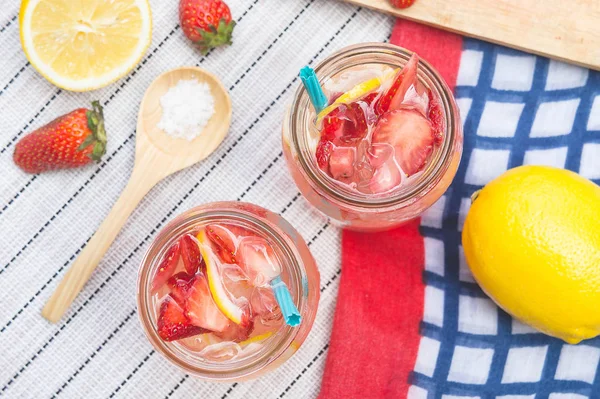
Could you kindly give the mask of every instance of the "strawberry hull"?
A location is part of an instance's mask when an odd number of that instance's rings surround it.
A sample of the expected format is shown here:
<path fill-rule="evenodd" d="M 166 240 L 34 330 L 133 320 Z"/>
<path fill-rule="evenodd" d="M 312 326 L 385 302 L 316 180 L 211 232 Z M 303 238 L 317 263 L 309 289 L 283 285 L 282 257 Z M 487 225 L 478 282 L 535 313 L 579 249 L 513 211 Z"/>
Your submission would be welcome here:
<path fill-rule="evenodd" d="M 232 41 L 232 33 L 236 23 L 232 19 L 230 10 L 227 4 L 222 0 L 180 0 L 179 7 L 179 14 L 180 24 L 186 37 L 196 45 L 204 55 L 210 50 L 219 46 L 230 45 Z"/>
<path fill-rule="evenodd" d="M 91 110 L 80 108 L 60 117 L 26 135 L 16 144 L 13 159 L 14 163 L 24 171 L 28 173 L 39 173 L 52 170 L 80 167 L 101 159 L 106 150 L 107 139 L 104 127 L 104 118 L 103 109 L 98 101 L 93 101 Z"/>

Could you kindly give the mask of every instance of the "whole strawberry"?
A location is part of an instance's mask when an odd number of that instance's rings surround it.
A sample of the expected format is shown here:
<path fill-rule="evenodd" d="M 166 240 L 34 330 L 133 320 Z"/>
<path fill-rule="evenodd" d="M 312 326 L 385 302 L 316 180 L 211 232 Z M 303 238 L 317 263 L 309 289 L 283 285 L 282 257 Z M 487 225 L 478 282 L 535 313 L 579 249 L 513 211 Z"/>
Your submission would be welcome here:
<path fill-rule="evenodd" d="M 407 8 L 414 4 L 416 0 L 389 0 L 392 6 L 396 8 L 402 9 Z"/>
<path fill-rule="evenodd" d="M 227 45 L 231 44 L 232 33 L 235 26 L 235 21 L 232 21 L 230 10 L 226 3 L 221 0 L 180 0 L 179 13 L 180 23 L 184 33 L 189 39 L 197 45 L 204 55 L 211 49 L 223 45 Z"/>
<path fill-rule="evenodd" d="M 79 167 L 100 159 L 105 152 L 107 139 L 105 131 L 103 111 L 98 101 L 93 101 L 91 110 L 81 108 L 59 117 L 46 125 L 24 136 L 16 145 L 13 157 L 15 164 L 27 173 L 38 173 L 49 170 Z"/>

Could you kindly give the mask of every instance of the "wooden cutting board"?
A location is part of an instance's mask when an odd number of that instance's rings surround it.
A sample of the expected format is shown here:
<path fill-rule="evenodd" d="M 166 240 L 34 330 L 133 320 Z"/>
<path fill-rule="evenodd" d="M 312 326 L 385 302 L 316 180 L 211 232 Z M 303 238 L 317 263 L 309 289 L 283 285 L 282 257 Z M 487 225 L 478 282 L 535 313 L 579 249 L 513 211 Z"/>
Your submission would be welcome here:
<path fill-rule="evenodd" d="M 506 46 L 595 69 L 600 70 L 600 0 L 417 0 L 413 6 L 402 10 L 396 9 L 389 5 L 388 0 L 344 0 L 351 3 L 388 13 L 397 16 Z"/>

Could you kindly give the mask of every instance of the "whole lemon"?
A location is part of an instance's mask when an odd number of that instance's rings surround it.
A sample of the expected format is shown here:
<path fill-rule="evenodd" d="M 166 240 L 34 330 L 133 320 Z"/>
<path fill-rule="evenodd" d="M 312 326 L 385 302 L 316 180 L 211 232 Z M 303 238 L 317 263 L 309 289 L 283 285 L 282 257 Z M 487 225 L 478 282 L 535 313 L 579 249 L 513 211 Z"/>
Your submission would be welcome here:
<path fill-rule="evenodd" d="M 510 170 L 491 182 L 475 195 L 464 225 L 462 239 L 466 260 L 476 280 L 487 294 L 502 308 L 516 318 L 549 335 L 558 337 L 572 344 L 600 335 L 600 187 L 573 172 L 545 166 L 522 166 Z"/>

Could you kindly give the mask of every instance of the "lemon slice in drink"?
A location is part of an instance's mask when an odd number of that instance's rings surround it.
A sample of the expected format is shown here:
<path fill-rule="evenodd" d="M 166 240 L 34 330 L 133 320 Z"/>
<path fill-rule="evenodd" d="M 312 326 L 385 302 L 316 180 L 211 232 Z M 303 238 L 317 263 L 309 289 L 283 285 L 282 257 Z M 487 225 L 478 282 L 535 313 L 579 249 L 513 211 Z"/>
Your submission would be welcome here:
<path fill-rule="evenodd" d="M 397 73 L 400 69 L 394 69 L 379 76 L 360 83 L 356 85 L 351 89 L 340 96 L 330 105 L 324 108 L 317 116 L 317 123 L 320 123 L 322 119 L 340 105 L 345 104 L 349 104 L 359 99 L 365 95 L 372 92 L 380 87 L 382 83 Z"/>
<path fill-rule="evenodd" d="M 103 87 L 127 74 L 140 60 L 151 42 L 152 19 L 150 7 L 147 0 L 87 0 L 83 1 L 63 0 L 24 0 L 21 5 L 19 22 L 22 47 L 30 63 L 50 82 L 63 89 L 74 91 L 86 91 Z"/>
<path fill-rule="evenodd" d="M 270 331 L 265 333 L 252 337 L 240 342 L 240 346 L 244 347 L 252 343 L 258 343 L 263 341 L 267 339 L 273 335 L 273 332 Z"/>
<path fill-rule="evenodd" d="M 215 303 L 221 312 L 230 320 L 239 325 L 247 321 L 243 309 L 233 302 L 230 298 L 221 279 L 217 264 L 214 257 L 211 253 L 209 249 L 211 245 L 204 229 L 198 233 L 197 238 L 200 243 L 200 251 L 206 266 L 206 273 L 210 291 Z"/>

